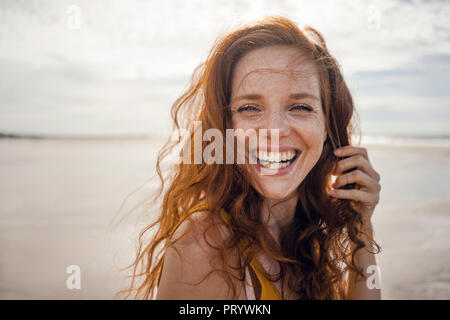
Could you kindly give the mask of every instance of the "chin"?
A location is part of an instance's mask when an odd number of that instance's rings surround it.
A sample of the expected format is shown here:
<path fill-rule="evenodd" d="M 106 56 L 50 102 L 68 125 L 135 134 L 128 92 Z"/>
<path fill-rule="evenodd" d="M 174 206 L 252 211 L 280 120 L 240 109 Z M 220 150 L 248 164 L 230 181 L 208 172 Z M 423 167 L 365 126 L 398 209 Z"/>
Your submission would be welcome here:
<path fill-rule="evenodd" d="M 277 188 L 276 190 L 270 189 L 266 189 L 263 191 L 257 190 L 264 198 L 272 200 L 283 200 L 293 195 L 293 193 L 297 190 L 295 189 L 291 191 L 286 188 Z"/>

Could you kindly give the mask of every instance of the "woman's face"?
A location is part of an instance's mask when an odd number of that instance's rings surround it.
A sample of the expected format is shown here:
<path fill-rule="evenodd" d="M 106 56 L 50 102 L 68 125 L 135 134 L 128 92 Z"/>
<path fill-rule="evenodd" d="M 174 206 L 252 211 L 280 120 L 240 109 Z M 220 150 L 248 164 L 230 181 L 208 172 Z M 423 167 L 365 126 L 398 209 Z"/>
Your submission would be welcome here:
<path fill-rule="evenodd" d="M 316 65 L 311 61 L 303 57 L 296 48 L 281 46 L 266 47 L 251 51 L 239 60 L 235 68 L 232 81 L 231 107 L 233 128 L 246 130 L 253 129 L 258 135 L 261 129 L 267 129 L 267 144 L 259 142 L 256 148 L 250 147 L 248 157 L 257 158 L 257 164 L 247 164 L 252 186 L 265 198 L 280 200 L 285 199 L 293 195 L 298 187 L 317 162 L 322 152 L 323 144 L 326 139 L 325 121 L 321 106 L 319 77 Z M 278 129 L 278 142 L 275 135 L 271 135 L 271 129 Z M 245 143 L 244 138 L 238 136 L 238 143 Z M 278 147 L 278 151 L 271 148 L 274 144 Z"/>

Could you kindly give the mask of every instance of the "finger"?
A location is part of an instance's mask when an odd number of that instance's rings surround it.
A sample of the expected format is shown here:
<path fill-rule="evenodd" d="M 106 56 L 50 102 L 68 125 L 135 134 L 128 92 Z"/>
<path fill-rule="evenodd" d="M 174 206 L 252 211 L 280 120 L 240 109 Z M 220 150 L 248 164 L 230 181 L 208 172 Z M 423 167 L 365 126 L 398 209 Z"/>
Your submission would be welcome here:
<path fill-rule="evenodd" d="M 368 153 L 366 149 L 367 148 L 356 146 L 346 145 L 348 146 L 341 147 L 337 149 L 334 150 L 335 155 L 339 157 L 350 156 L 359 154 L 361 155 L 368 160 L 369 160 Z"/>
<path fill-rule="evenodd" d="M 335 198 L 352 200 L 360 202 L 366 205 L 374 206 L 378 203 L 379 199 L 379 195 L 361 190 L 351 189 L 334 189 L 330 191 L 330 195 Z"/>
<path fill-rule="evenodd" d="M 370 192 L 380 192 L 381 188 L 377 181 L 373 178 L 362 171 L 357 169 L 348 173 L 341 175 L 337 178 L 333 184 L 333 188 L 339 188 L 348 184 L 355 183 L 359 184 L 362 190 L 366 190 Z"/>
<path fill-rule="evenodd" d="M 372 177 L 368 175 L 362 171 L 357 169 L 348 173 L 339 176 L 335 181 L 332 186 L 335 188 L 340 188 L 346 185 L 355 183 L 360 186 L 362 190 L 366 190 L 372 192 L 379 192 L 381 189 L 381 187 L 377 181 Z"/>
<path fill-rule="evenodd" d="M 333 174 L 336 175 L 341 174 L 348 170 L 353 168 L 357 168 L 364 172 L 379 182 L 379 175 L 373 168 L 368 160 L 360 154 L 357 155 L 338 161 Z"/>

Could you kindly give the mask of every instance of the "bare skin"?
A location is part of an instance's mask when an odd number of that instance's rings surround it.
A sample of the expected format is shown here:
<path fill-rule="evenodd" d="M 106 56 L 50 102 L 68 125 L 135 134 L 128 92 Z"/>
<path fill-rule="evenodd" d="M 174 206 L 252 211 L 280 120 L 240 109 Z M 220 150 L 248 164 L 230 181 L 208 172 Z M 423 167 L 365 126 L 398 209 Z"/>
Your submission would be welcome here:
<path fill-rule="evenodd" d="M 210 228 L 206 233 L 208 244 L 203 237 L 210 220 L 211 214 L 207 211 L 198 211 L 190 216 L 190 219 L 182 223 L 174 234 L 174 239 L 181 239 L 168 249 L 165 256 L 164 266 L 157 294 L 157 299 L 164 300 L 183 300 L 187 299 L 198 300 L 218 299 L 218 300 L 234 298 L 228 286 L 221 275 L 216 272 L 207 277 L 201 283 L 201 280 L 213 270 L 223 268 L 223 261 L 218 255 L 217 251 L 211 247 L 208 243 L 212 244 L 215 246 L 220 246 L 222 242 L 229 234 L 225 225 L 217 219 L 213 222 L 218 223 L 219 229 Z M 240 257 L 238 248 L 227 254 L 226 260 L 228 264 L 237 267 L 240 262 Z M 233 279 L 233 283 L 236 289 L 237 300 L 246 300 L 246 296 L 244 283 Z M 225 269 L 236 277 L 240 277 L 240 274 L 232 268 Z"/>

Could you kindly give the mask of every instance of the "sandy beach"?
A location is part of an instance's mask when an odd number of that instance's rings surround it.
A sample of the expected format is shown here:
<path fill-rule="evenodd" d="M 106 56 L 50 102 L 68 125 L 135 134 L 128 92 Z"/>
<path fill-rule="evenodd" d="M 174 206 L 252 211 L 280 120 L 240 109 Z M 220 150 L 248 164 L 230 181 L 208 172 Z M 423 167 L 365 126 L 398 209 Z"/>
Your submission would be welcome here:
<path fill-rule="evenodd" d="M 128 195 L 155 174 L 154 163 L 161 140 L 96 140 L 0 139 L 0 299 L 112 299 L 115 292 L 124 286 L 128 272 L 120 272 L 119 268 L 129 264 L 135 253 L 134 241 L 142 223 L 151 218 L 134 213 L 110 234 L 105 231 L 122 204 L 121 215 L 152 192 L 152 185 L 147 185 L 127 199 Z M 367 145 L 371 162 L 381 176 L 381 199 L 373 218 L 375 238 L 383 250 L 377 257 L 381 272 L 382 299 L 450 299 L 450 190 L 447 185 L 450 180 L 450 147 L 385 145 Z M 81 289 L 68 290 L 66 286 L 66 268 L 71 265 L 78 265 L 81 270 Z"/>

